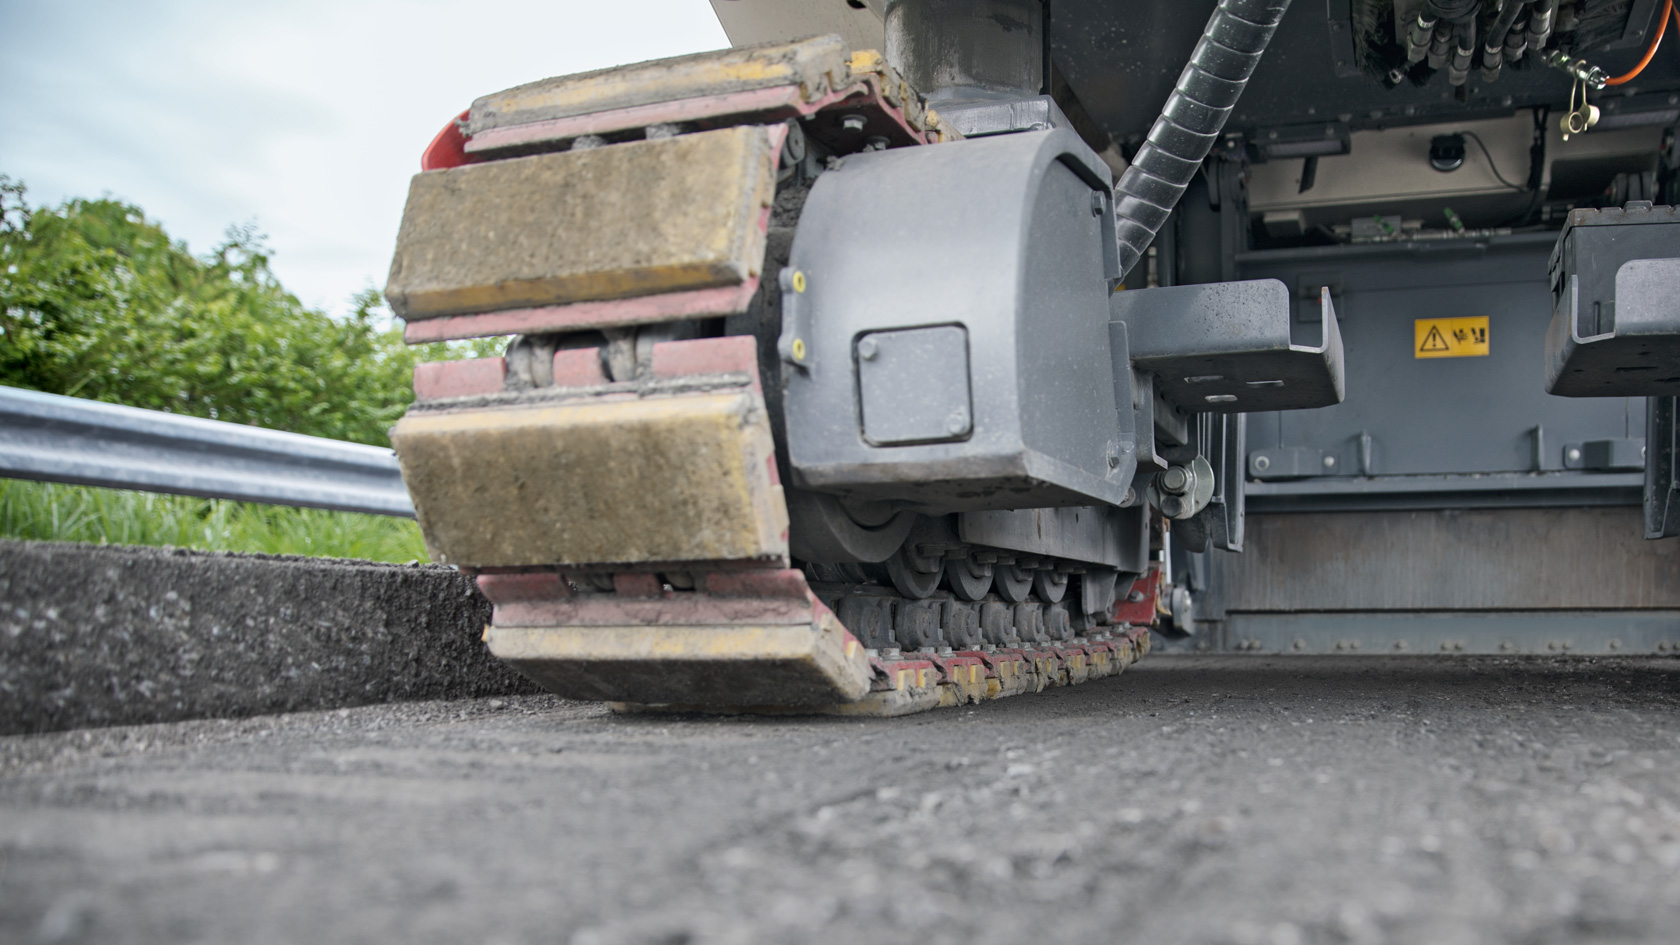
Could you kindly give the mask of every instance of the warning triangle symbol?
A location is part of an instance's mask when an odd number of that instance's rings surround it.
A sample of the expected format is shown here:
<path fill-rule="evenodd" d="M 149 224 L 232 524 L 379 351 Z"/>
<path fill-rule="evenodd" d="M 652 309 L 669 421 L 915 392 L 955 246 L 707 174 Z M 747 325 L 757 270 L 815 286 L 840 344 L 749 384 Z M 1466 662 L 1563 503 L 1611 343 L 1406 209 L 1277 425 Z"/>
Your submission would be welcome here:
<path fill-rule="evenodd" d="M 1419 349 L 1420 352 L 1435 352 L 1451 350 L 1438 326 L 1432 326 Z"/>

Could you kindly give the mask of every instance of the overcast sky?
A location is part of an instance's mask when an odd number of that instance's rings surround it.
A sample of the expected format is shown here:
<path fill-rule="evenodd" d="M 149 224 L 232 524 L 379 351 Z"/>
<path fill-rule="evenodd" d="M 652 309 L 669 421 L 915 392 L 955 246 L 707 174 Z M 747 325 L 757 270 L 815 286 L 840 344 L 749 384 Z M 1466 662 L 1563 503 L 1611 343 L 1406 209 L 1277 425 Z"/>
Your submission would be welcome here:
<path fill-rule="evenodd" d="M 472 0 L 274 0 L 261 4 L 183 0 L 0 0 L 0 172 L 27 183 L 32 205 L 52 205 L 68 197 L 111 195 L 137 204 L 197 254 L 209 251 L 229 225 L 253 222 L 269 238 L 275 269 L 285 285 L 309 305 L 344 313 L 350 295 L 370 285 L 383 287 L 408 182 L 430 137 L 475 97 L 538 78 L 728 45 L 707 0 Z"/>

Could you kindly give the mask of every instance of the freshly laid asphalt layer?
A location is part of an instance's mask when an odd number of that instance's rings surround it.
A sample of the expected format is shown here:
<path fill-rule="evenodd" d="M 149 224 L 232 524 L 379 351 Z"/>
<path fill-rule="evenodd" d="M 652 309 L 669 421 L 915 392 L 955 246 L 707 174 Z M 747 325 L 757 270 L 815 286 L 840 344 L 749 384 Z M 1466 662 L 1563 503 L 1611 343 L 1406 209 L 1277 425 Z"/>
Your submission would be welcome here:
<path fill-rule="evenodd" d="M 830 942 L 1453 943 L 1675 942 L 1680 926 L 1680 660 L 1154 656 L 1115 680 L 898 720 L 612 716 L 603 707 L 535 694 L 0 737 L 0 942 L 471 942 L 579 945 Z"/>
<path fill-rule="evenodd" d="M 538 688 L 489 655 L 479 638 L 492 608 L 470 579 L 447 567 L 65 543 L 0 541 L 0 734 L 18 734 L 101 725 L 136 724 L 354 706 L 391 701 L 532 693 Z"/>

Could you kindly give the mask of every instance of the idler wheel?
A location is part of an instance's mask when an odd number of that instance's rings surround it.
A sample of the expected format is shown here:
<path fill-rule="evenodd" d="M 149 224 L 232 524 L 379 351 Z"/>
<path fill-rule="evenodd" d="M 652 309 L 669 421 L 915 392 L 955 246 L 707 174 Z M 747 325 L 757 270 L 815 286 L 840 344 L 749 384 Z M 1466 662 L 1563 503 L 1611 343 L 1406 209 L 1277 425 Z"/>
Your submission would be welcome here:
<path fill-rule="evenodd" d="M 994 567 L 994 585 L 999 596 L 1011 603 L 1019 603 L 1025 601 L 1033 589 L 1034 572 L 1014 564 L 1005 565 L 999 564 Z"/>
<path fill-rule="evenodd" d="M 1069 577 L 1066 573 L 1048 569 L 1033 571 L 1033 588 L 1038 597 L 1046 603 L 1058 603 L 1065 597 L 1069 582 Z"/>
<path fill-rule="evenodd" d="M 973 558 L 953 558 L 946 561 L 944 567 L 946 582 L 957 597 L 967 601 L 979 601 L 991 590 L 993 582 L 993 565 L 976 562 Z"/>

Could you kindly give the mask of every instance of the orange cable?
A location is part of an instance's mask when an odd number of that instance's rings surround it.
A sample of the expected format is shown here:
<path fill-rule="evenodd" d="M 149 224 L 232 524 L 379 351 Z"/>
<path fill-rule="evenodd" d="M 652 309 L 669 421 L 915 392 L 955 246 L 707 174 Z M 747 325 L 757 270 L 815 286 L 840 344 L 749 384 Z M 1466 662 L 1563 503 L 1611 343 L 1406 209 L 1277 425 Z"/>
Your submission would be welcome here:
<path fill-rule="evenodd" d="M 1638 76 L 1652 60 L 1664 36 L 1668 20 L 1672 13 L 1680 23 L 1680 13 L 1676 13 L 1672 0 L 1665 0 L 1663 12 L 1659 19 L 1657 32 L 1645 54 L 1635 67 L 1629 73 L 1610 79 L 1606 82 L 1606 86 L 1618 86 L 1629 82 Z"/>

